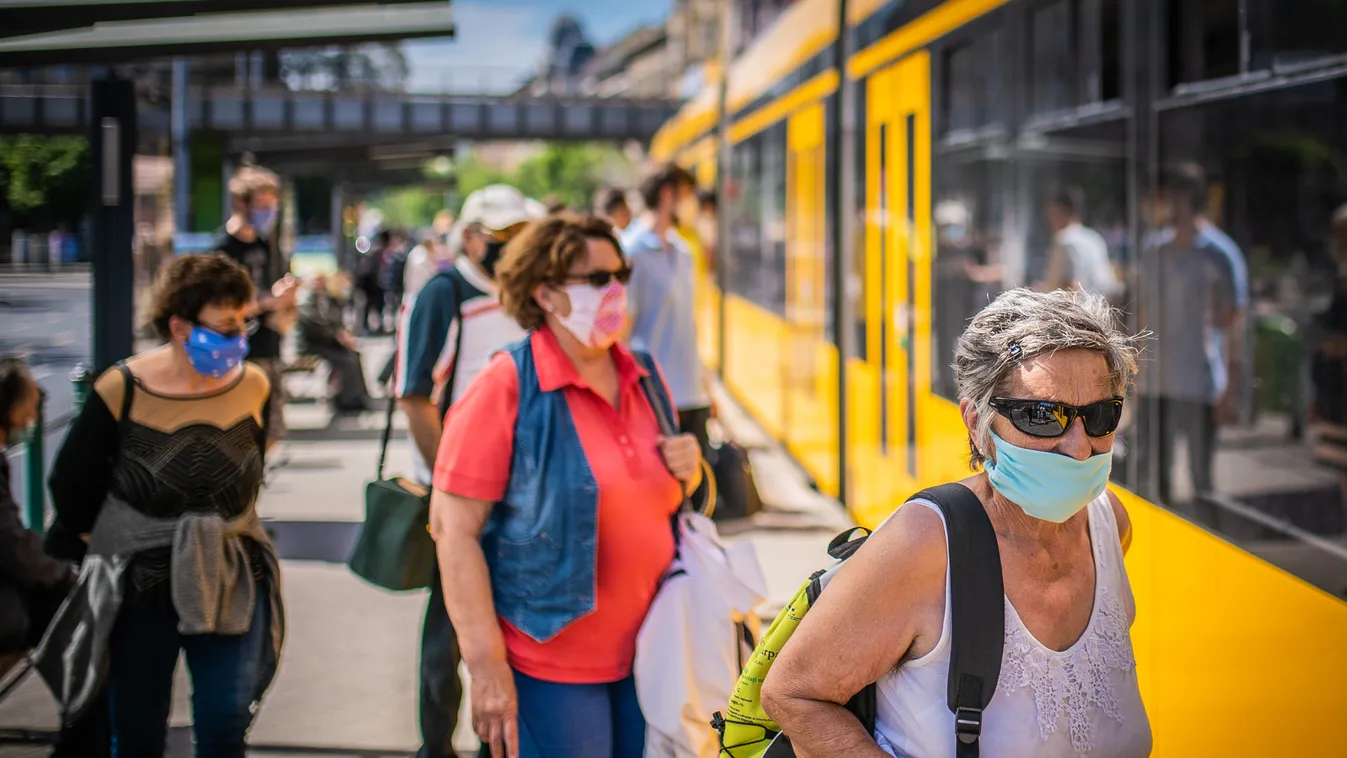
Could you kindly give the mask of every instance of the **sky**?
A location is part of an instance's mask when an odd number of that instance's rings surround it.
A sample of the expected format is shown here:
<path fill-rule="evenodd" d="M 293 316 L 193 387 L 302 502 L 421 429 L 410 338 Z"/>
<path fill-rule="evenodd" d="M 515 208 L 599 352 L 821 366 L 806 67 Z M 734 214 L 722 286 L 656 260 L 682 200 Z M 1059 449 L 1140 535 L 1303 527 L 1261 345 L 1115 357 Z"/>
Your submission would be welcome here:
<path fill-rule="evenodd" d="M 564 12 L 577 18 L 589 41 L 600 48 L 642 24 L 661 23 L 667 15 L 672 0 L 454 0 L 453 7 L 458 36 L 451 39 L 411 41 L 404 43 L 410 70 L 408 91 L 425 93 L 451 90 L 506 89 L 535 70 L 545 56 L 547 34 L 553 21 Z"/>

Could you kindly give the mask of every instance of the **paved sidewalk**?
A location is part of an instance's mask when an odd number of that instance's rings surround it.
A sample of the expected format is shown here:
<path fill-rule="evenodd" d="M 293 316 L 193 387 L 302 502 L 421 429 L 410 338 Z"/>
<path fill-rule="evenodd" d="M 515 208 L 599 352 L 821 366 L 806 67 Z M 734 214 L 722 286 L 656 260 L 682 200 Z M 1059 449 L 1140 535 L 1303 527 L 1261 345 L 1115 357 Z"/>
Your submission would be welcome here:
<path fill-rule="evenodd" d="M 333 418 L 321 405 L 296 401 L 286 408 L 291 437 L 276 450 L 259 509 L 272 531 L 283 560 L 283 578 L 288 617 L 288 637 L 281 668 L 251 733 L 252 755 L 259 758 L 294 754 L 374 757 L 411 755 L 419 745 L 416 712 L 417 655 L 425 592 L 395 594 L 368 586 L 343 566 L 363 516 L 363 486 L 374 474 L 383 413 Z M 835 503 L 809 489 L 795 467 L 722 392 L 718 400 L 726 433 L 749 449 L 759 487 L 769 508 L 751 519 L 721 527 L 727 539 L 753 541 L 767 578 L 770 597 L 763 614 L 772 616 L 812 571 L 826 563 L 826 542 L 849 523 Z M 55 728 L 55 715 L 43 686 L 31 680 L 0 706 L 0 730 Z M 172 721 L 176 728 L 170 757 L 190 756 L 189 684 L 180 665 Z M 387 474 L 410 473 L 410 448 L 400 416 L 389 452 Z M 376 376 L 392 345 L 388 339 L 362 341 L 369 376 Z M 477 746 L 468 723 L 460 718 L 459 747 L 467 755 Z M 45 755 L 39 748 L 0 744 L 0 756 Z M 321 376 L 292 378 L 293 391 L 317 390 L 324 384 Z"/>

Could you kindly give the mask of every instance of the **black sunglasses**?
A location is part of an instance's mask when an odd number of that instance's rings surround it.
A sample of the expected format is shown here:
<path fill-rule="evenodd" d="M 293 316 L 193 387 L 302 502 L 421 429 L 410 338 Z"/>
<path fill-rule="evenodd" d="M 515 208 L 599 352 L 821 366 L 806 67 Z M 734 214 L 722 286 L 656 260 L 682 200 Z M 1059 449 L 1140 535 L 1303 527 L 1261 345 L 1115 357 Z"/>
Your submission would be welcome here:
<path fill-rule="evenodd" d="M 1003 398 L 993 398 L 990 404 L 993 409 L 1008 419 L 1017 430 L 1029 435 L 1042 438 L 1055 438 L 1064 435 L 1077 417 L 1081 418 L 1087 435 L 1094 437 L 1104 437 L 1116 431 L 1121 420 L 1123 399 L 1116 398 L 1078 407 L 1050 401 Z"/>
<path fill-rule="evenodd" d="M 602 270 L 591 272 L 587 274 L 568 275 L 560 280 L 560 284 L 581 283 L 587 283 L 596 288 L 606 287 L 613 279 L 625 285 L 631 277 L 632 269 L 625 266 L 617 271 Z"/>

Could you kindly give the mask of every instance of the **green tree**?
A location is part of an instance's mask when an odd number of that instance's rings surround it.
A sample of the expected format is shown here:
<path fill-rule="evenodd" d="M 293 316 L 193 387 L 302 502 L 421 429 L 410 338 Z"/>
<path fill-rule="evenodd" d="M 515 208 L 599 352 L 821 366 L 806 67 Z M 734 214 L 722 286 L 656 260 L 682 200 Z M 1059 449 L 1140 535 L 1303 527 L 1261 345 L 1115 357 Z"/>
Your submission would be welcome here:
<path fill-rule="evenodd" d="M 88 144 L 84 137 L 68 136 L 50 137 L 27 134 L 0 138 L 0 189 L 19 226 L 50 227 L 61 221 L 74 222 L 82 216 L 88 205 L 88 189 L 92 174 Z"/>
<path fill-rule="evenodd" d="M 411 186 L 388 189 L 370 198 L 368 204 L 383 212 L 385 228 L 415 229 L 429 225 L 443 204 L 443 196 L 424 187 Z"/>
<path fill-rule="evenodd" d="M 460 200 L 473 192 L 492 184 L 504 183 L 508 184 L 513 183 L 514 178 L 494 167 L 483 164 L 472 155 L 468 155 L 458 162 L 454 169 L 454 173 L 458 196 Z"/>
<path fill-rule="evenodd" d="M 516 186 L 528 196 L 538 198 L 554 196 L 574 209 L 588 209 L 593 202 L 596 192 L 616 175 L 626 173 L 628 159 L 614 146 L 603 144 L 579 144 L 553 143 L 546 146 L 542 152 L 521 164 L 515 178 Z"/>

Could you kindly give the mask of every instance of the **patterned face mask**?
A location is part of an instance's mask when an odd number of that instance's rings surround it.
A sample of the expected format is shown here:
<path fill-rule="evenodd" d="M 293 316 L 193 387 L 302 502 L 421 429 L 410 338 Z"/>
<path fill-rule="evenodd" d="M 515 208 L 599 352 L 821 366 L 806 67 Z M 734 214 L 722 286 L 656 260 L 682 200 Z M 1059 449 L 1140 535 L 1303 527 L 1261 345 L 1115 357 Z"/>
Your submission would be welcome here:
<path fill-rule="evenodd" d="M 582 343 L 594 348 L 607 348 L 616 342 L 621 331 L 627 304 L 626 286 L 617 281 L 611 281 L 601 288 L 586 284 L 568 285 L 562 288 L 568 295 L 571 305 L 570 313 L 566 317 L 557 316 L 560 323 Z"/>

